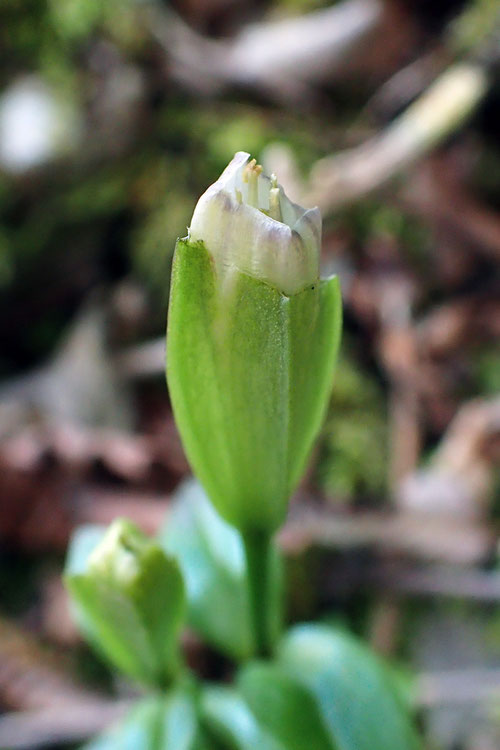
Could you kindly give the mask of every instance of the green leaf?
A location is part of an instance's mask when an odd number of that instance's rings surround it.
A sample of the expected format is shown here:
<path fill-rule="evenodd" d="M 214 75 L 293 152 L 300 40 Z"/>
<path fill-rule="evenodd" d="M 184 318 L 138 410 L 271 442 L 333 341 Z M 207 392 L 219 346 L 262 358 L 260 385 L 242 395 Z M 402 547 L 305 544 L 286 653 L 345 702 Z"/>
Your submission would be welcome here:
<path fill-rule="evenodd" d="M 294 628 L 287 634 L 280 647 L 278 657 L 280 665 L 314 695 L 330 734 L 339 750 L 415 750 L 421 746 L 414 729 L 406 707 L 399 697 L 390 673 L 381 660 L 357 639 L 343 631 L 320 625 L 302 625 Z"/>
<path fill-rule="evenodd" d="M 199 744 L 199 729 L 195 703 L 191 691 L 183 686 L 169 693 L 167 698 L 154 697 L 143 700 L 137 705 L 126 719 L 116 727 L 84 746 L 83 750 L 202 750 Z"/>
<path fill-rule="evenodd" d="M 161 542 L 165 550 L 178 559 L 186 584 L 188 603 L 188 620 L 190 625 L 210 644 L 233 659 L 240 660 L 247 658 L 252 654 L 253 646 L 246 578 L 246 564 L 242 542 L 239 534 L 216 513 L 198 482 L 189 479 L 176 491 L 176 500 L 161 535 Z M 272 585 L 270 601 L 270 631 L 277 634 L 280 623 L 280 593 L 281 569 L 279 557 L 276 552 L 272 564 Z"/>
<path fill-rule="evenodd" d="M 276 664 L 256 663 L 248 664 L 240 673 L 238 683 L 244 697 L 258 722 L 287 750 L 336 750 L 336 745 L 326 727 L 318 704 L 313 693 L 300 680 Z"/>
<path fill-rule="evenodd" d="M 201 704 L 202 718 L 215 737 L 231 750 L 285 750 L 285 746 L 269 735 L 257 722 L 247 705 L 237 691 L 228 687 L 208 687 L 203 690 Z"/>
<path fill-rule="evenodd" d="M 339 286 L 336 279 L 314 284 L 291 296 L 284 295 L 271 285 L 238 271 L 226 272 L 223 283 L 218 279 L 213 263 L 203 244 L 179 239 L 175 253 L 170 300 L 167 342 L 167 371 L 170 393 L 177 423 L 190 463 L 219 513 L 229 522 L 241 529 L 274 531 L 284 520 L 289 496 L 300 477 L 322 419 L 332 382 L 332 374 L 340 336 L 341 310 Z"/>
<path fill-rule="evenodd" d="M 154 685 L 164 685 L 176 674 L 180 666 L 178 640 L 185 609 L 183 581 L 177 563 L 166 555 L 158 545 L 150 540 L 128 521 L 119 520 L 114 522 L 90 553 L 92 534 L 95 542 L 99 534 L 95 531 L 79 535 L 69 554 L 65 578 L 68 588 L 80 614 L 80 620 L 89 638 L 111 663 L 133 678 Z"/>

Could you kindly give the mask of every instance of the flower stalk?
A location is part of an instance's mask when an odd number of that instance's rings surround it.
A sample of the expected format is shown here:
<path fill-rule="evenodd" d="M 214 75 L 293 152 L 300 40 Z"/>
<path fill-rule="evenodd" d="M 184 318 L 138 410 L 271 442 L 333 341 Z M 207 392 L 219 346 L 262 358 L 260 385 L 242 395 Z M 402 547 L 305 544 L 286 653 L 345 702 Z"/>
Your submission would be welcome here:
<path fill-rule="evenodd" d="M 252 621 L 256 655 L 263 658 L 270 656 L 273 650 L 273 635 L 270 630 L 270 620 L 269 616 L 270 610 L 271 582 L 270 578 L 271 558 L 271 536 L 264 532 L 253 532 L 249 531 L 242 534 L 247 567 L 247 578 L 250 616 Z"/>

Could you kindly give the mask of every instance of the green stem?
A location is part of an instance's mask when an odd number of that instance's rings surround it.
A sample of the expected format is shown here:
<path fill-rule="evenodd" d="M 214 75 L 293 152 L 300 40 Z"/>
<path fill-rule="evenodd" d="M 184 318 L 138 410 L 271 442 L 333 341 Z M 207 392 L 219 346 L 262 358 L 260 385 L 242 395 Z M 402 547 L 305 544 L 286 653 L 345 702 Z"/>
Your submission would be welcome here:
<path fill-rule="evenodd" d="M 269 656 L 272 650 L 269 624 L 270 620 L 270 571 L 271 549 L 271 537 L 267 532 L 253 531 L 242 534 L 246 558 L 250 611 L 257 655 L 263 657 Z"/>

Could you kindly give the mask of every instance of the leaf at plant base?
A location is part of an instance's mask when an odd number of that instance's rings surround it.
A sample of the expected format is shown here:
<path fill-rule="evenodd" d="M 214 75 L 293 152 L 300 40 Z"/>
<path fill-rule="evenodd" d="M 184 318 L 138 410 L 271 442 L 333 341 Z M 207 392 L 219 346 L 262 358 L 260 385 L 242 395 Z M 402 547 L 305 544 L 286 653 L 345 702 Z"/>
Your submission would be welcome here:
<path fill-rule="evenodd" d="M 245 667 L 239 675 L 238 684 L 244 698 L 259 724 L 287 750 L 336 750 L 337 747 L 326 727 L 319 705 L 313 692 L 295 676 L 276 664 L 254 662 Z"/>
<path fill-rule="evenodd" d="M 182 484 L 176 494 L 176 501 L 162 533 L 161 540 L 165 550 L 177 558 L 185 578 L 188 601 L 188 617 L 190 625 L 209 643 L 222 652 L 237 660 L 247 658 L 252 654 L 253 644 L 246 584 L 246 565 L 243 547 L 239 534 L 219 516 L 208 500 L 200 484 L 194 480 L 188 480 Z M 271 632 L 277 633 L 279 628 L 280 597 L 280 561 L 276 552 L 273 567 L 273 587 L 270 612 Z"/>
<path fill-rule="evenodd" d="M 65 580 L 80 613 L 81 620 L 88 637 L 112 664 L 133 678 L 154 685 L 164 685 L 179 669 L 178 637 L 184 614 L 184 593 L 182 577 L 176 562 L 167 556 L 158 545 L 150 540 L 131 523 L 119 518 L 111 526 L 89 554 L 92 534 L 98 537 L 97 531 L 80 534 L 70 552 Z"/>
<path fill-rule="evenodd" d="M 183 686 L 170 692 L 166 698 L 155 697 L 146 699 L 137 705 L 126 719 L 116 727 L 84 746 L 83 750 L 201 750 L 198 740 L 199 736 L 199 725 L 194 700 L 190 690 Z"/>
<path fill-rule="evenodd" d="M 353 636 L 341 630 L 321 625 L 301 625 L 294 628 L 286 635 L 281 644 L 278 657 L 280 665 L 314 694 L 326 725 L 339 750 L 416 750 L 420 744 L 404 702 L 399 697 L 389 671 L 377 656 Z"/>
<path fill-rule="evenodd" d="M 255 750 L 285 750 L 285 746 L 278 742 L 261 727 L 245 702 L 235 689 L 227 687 L 206 687 L 203 692 L 201 702 L 201 708 L 203 720 L 213 735 L 221 741 L 228 750 Z"/>

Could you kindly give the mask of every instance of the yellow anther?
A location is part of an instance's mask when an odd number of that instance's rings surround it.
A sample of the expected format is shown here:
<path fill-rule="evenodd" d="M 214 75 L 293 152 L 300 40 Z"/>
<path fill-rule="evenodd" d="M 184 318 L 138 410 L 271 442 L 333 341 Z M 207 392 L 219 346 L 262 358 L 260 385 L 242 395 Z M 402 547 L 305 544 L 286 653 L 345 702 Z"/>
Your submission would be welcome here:
<path fill-rule="evenodd" d="M 252 159 L 246 166 L 243 171 L 242 177 L 243 181 L 248 184 L 248 188 L 247 203 L 253 207 L 258 208 L 258 178 L 262 171 L 262 166 L 256 163 L 256 159 Z"/>
<path fill-rule="evenodd" d="M 254 157 L 245 167 L 243 171 L 242 178 L 244 182 L 248 182 L 257 178 L 262 173 L 263 169 L 261 165 L 257 163 Z"/>

